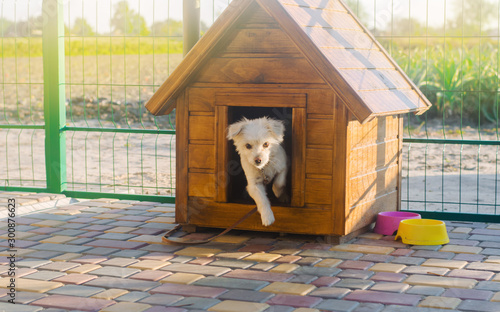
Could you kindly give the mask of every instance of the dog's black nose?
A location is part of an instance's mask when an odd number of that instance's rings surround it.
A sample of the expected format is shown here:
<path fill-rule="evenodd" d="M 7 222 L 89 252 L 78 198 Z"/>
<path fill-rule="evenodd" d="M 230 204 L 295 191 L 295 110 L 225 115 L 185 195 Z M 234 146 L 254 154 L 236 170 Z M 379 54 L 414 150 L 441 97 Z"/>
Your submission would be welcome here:
<path fill-rule="evenodd" d="M 258 166 L 262 161 L 260 158 L 255 158 L 255 162 Z"/>

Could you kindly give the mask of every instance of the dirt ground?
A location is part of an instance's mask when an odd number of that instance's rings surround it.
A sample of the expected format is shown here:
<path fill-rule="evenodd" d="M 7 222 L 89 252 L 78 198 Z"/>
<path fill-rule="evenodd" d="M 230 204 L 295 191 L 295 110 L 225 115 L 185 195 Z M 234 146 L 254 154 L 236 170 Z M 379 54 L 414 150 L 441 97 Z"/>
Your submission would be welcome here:
<path fill-rule="evenodd" d="M 470 145 L 405 143 L 403 147 L 403 171 L 402 190 L 403 208 L 419 210 L 440 211 L 489 214 L 500 214 L 494 207 L 500 203 L 499 166 L 499 147 L 492 145 Z M 428 122 L 427 126 L 411 131 L 411 138 L 429 138 L 436 139 L 499 141 L 499 134 L 495 128 L 489 127 L 481 128 L 468 126 L 461 128 L 457 125 L 443 125 L 439 119 Z M 405 137 L 409 136 L 407 131 Z"/>

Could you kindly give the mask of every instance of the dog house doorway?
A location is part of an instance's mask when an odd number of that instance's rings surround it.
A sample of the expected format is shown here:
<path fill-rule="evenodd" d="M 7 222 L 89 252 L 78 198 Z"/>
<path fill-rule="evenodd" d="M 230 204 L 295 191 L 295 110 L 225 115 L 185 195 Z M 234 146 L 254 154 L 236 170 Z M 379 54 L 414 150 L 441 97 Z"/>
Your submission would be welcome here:
<path fill-rule="evenodd" d="M 284 121 L 285 125 L 284 147 L 289 161 L 288 167 L 286 192 L 290 198 L 289 203 L 282 203 L 275 197 L 270 187 L 267 192 L 272 204 L 276 206 L 297 207 L 304 207 L 305 165 L 306 104 L 308 99 L 305 93 L 285 92 L 280 93 L 268 92 L 227 92 L 216 93 L 215 99 L 216 105 L 217 147 L 217 169 L 219 173 L 216 191 L 216 201 L 221 202 L 254 205 L 252 198 L 246 192 L 246 178 L 241 167 L 239 156 L 235 150 L 233 142 L 226 139 L 226 130 L 229 125 L 240 120 L 244 117 L 251 119 L 262 117 L 268 117 Z"/>
<path fill-rule="evenodd" d="M 287 155 L 288 161 L 288 166 L 287 181 L 285 190 L 290 198 L 291 192 L 291 177 L 292 175 L 291 160 L 293 140 L 292 137 L 292 108 L 284 107 L 258 107 L 230 106 L 228 109 L 228 124 L 231 124 L 244 118 L 253 119 L 264 117 L 268 117 L 274 119 L 283 121 L 285 126 L 284 140 L 282 145 Z M 246 190 L 247 181 L 240 163 L 240 158 L 231 140 L 229 141 L 228 152 L 228 182 L 227 186 L 228 202 L 234 203 L 253 204 L 253 200 L 248 194 Z M 285 206 L 289 206 L 291 201 L 282 202 L 277 199 L 272 191 L 272 182 L 265 188 L 272 205 Z"/>

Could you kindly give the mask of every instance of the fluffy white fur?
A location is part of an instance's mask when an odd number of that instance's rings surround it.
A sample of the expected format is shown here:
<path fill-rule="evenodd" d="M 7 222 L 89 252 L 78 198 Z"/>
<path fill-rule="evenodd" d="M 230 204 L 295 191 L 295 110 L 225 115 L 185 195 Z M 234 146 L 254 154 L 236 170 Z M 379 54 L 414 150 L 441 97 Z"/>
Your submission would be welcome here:
<path fill-rule="evenodd" d="M 247 182 L 247 190 L 249 194 L 254 200 L 261 216 L 262 223 L 265 227 L 271 225 L 275 220 L 271 207 L 270 202 L 266 194 L 265 185 L 273 181 L 272 191 L 281 200 L 286 200 L 285 190 L 287 169 L 287 159 L 286 154 L 282 146 L 280 145 L 283 140 L 285 128 L 282 121 L 272 119 L 267 117 L 249 120 L 244 118 L 240 121 L 230 125 L 227 132 L 227 139 L 233 141 L 241 160 L 241 164 L 246 176 Z"/>

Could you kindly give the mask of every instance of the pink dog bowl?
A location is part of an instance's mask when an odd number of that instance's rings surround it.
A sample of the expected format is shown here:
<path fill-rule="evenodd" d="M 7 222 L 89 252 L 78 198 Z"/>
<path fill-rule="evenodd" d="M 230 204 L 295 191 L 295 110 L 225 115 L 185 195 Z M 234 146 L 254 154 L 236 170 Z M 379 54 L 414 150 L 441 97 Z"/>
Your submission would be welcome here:
<path fill-rule="evenodd" d="M 416 213 L 400 211 L 390 211 L 386 212 L 379 212 L 374 229 L 375 233 L 386 235 L 393 235 L 398 229 L 401 220 L 410 219 L 421 219 L 420 214 Z"/>

